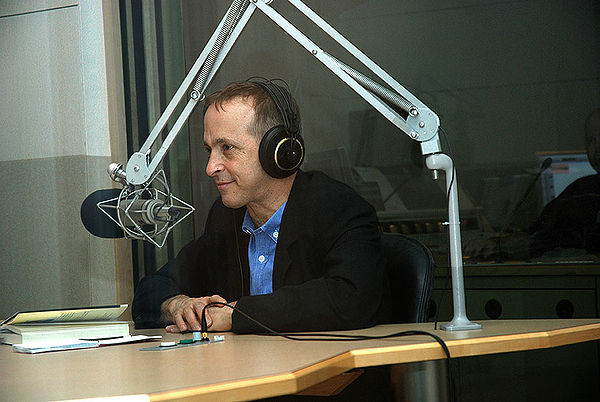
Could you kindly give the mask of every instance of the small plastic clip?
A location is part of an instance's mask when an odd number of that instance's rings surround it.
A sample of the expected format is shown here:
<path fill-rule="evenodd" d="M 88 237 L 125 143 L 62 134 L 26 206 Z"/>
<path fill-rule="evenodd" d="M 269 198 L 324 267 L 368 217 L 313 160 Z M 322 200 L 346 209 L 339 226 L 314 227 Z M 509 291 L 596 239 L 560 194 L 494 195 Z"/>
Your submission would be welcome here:
<path fill-rule="evenodd" d="M 164 341 L 160 343 L 160 347 L 171 347 L 176 346 L 176 342 L 170 341 Z"/>

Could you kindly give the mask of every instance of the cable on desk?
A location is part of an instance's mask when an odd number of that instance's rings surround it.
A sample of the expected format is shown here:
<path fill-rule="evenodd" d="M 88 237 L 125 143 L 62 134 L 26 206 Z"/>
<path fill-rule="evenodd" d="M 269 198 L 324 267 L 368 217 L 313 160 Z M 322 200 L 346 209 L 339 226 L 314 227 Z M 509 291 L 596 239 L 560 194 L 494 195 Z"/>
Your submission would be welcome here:
<path fill-rule="evenodd" d="M 203 340 L 208 340 L 208 327 L 206 319 L 206 309 L 213 306 L 229 307 L 254 323 L 266 330 L 267 333 L 256 335 L 272 336 L 276 336 L 295 341 L 351 341 L 374 340 L 408 336 L 427 336 L 433 338 L 441 347 L 446 357 L 446 362 L 448 377 L 448 384 L 451 402 L 457 401 L 456 399 L 450 352 L 443 339 L 436 335 L 425 331 L 413 330 L 403 331 L 385 335 L 356 335 L 342 334 L 320 333 L 281 333 L 269 327 L 245 313 L 238 308 L 226 303 L 218 302 L 212 302 L 205 305 L 202 310 L 201 317 L 201 329 Z"/>

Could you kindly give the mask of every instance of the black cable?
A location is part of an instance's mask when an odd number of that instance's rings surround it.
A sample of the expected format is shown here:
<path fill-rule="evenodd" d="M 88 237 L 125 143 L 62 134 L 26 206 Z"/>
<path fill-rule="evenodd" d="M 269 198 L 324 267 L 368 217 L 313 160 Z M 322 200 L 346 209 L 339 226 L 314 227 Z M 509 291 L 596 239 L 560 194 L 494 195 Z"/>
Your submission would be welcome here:
<path fill-rule="evenodd" d="M 446 144 L 448 148 L 448 155 L 452 161 L 451 181 L 447 191 L 447 198 L 451 197 L 450 196 L 450 192 L 455 182 L 455 172 L 454 161 L 454 157 L 447 134 L 444 129 L 440 126 L 439 129 L 442 133 L 444 137 Z"/>
<path fill-rule="evenodd" d="M 228 307 L 242 315 L 268 332 L 256 335 L 273 336 L 278 336 L 295 341 L 352 341 L 373 340 L 386 339 L 395 337 L 414 336 L 428 336 L 434 339 L 441 347 L 446 357 L 446 364 L 448 376 L 448 384 L 451 402 L 456 401 L 454 382 L 451 364 L 451 357 L 450 352 L 444 340 L 436 335 L 425 331 L 417 330 L 413 330 L 403 331 L 385 335 L 354 335 L 342 334 L 320 333 L 281 333 L 265 325 L 242 311 L 238 308 L 229 304 L 220 302 L 212 302 L 205 305 L 202 310 L 201 317 L 201 331 L 203 340 L 208 340 L 208 327 L 206 319 L 206 308 L 214 306 Z"/>

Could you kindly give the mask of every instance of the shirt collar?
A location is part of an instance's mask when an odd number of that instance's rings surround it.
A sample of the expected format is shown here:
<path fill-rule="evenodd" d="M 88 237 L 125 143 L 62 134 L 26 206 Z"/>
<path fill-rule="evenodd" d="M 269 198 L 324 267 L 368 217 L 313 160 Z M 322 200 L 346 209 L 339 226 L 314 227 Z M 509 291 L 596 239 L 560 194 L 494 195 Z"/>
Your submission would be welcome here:
<path fill-rule="evenodd" d="M 264 232 L 266 234 L 275 242 L 277 242 L 280 227 L 283 215 L 287 201 L 281 205 L 275 213 L 271 216 L 267 222 L 260 227 L 256 228 L 247 209 L 242 226 L 242 230 L 249 234 L 255 234 L 260 231 Z"/>

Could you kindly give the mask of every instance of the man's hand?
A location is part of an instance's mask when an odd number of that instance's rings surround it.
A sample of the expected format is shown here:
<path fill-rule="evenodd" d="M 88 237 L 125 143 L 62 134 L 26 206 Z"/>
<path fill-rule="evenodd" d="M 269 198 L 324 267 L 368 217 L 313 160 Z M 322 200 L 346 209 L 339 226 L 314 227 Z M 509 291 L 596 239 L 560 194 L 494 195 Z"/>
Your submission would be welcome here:
<path fill-rule="evenodd" d="M 216 295 L 197 298 L 193 298 L 183 295 L 177 295 L 164 301 L 161 306 L 161 312 L 164 321 L 175 323 L 166 327 L 167 332 L 197 331 L 201 329 L 200 323 L 202 310 L 208 303 L 215 302 L 228 303 L 225 299 L 220 296 Z M 210 308 L 206 313 L 206 319 L 208 327 L 213 326 L 213 313 Z M 226 321 L 219 313 L 219 327 Z"/>
<path fill-rule="evenodd" d="M 211 316 L 212 320 L 212 324 L 207 325 L 211 330 L 220 332 L 229 331 L 232 329 L 232 317 L 233 309 L 229 307 L 223 306 L 212 306 L 207 309 Z M 237 302 L 233 302 L 228 304 L 234 307 Z M 218 301 L 217 299 L 212 301 Z"/>

